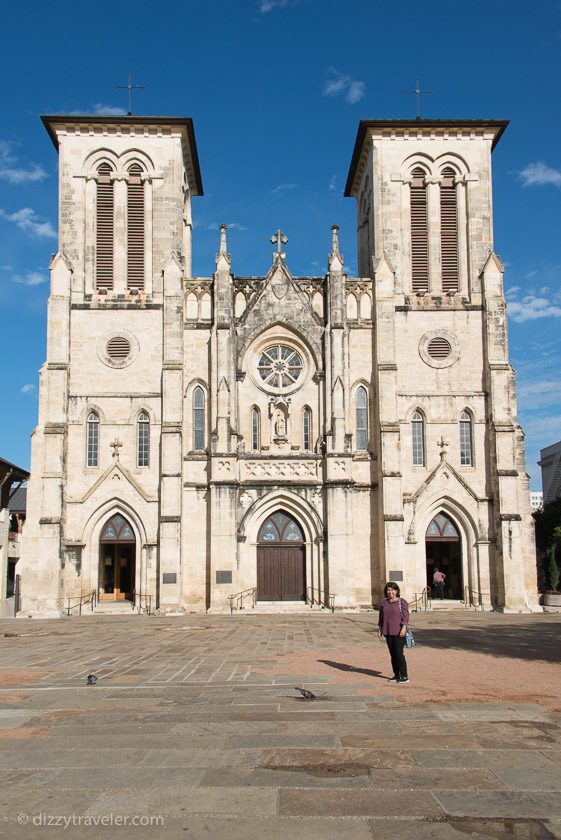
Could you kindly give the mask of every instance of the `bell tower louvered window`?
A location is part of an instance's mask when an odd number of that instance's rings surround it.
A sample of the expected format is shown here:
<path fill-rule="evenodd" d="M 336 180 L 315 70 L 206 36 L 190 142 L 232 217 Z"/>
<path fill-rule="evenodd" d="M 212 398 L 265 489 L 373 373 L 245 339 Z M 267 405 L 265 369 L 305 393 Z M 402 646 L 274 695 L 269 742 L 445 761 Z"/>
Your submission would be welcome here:
<path fill-rule="evenodd" d="M 111 179 L 112 169 L 108 163 L 103 163 L 98 167 L 97 174 L 96 219 L 96 288 L 109 290 L 113 288 L 114 257 L 114 185 Z"/>
<path fill-rule="evenodd" d="M 447 292 L 456 292 L 459 288 L 458 253 L 458 216 L 455 174 L 449 166 L 442 171 L 442 180 L 440 190 L 441 245 L 442 279 L 442 291 Z"/>
<path fill-rule="evenodd" d="M 419 167 L 413 170 L 410 191 L 411 219 L 411 245 L 412 267 L 412 288 L 414 292 L 428 291 L 429 285 L 429 262 L 427 189 L 424 171 Z"/>
<path fill-rule="evenodd" d="M 144 290 L 145 263 L 144 258 L 145 228 L 144 185 L 142 179 L 142 169 L 139 164 L 132 164 L 128 171 L 127 196 L 127 287 L 131 289 Z"/>

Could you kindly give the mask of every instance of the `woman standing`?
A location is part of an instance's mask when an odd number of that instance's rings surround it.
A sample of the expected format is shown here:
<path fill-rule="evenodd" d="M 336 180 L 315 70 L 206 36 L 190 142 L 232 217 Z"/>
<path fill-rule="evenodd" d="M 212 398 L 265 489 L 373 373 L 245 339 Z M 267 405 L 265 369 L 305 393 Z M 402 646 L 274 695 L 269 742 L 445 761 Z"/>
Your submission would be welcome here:
<path fill-rule="evenodd" d="M 387 681 L 405 685 L 409 682 L 406 662 L 404 652 L 406 631 L 409 619 L 409 609 L 407 601 L 400 597 L 400 590 L 398 584 L 390 581 L 385 584 L 384 591 L 385 600 L 381 603 L 379 611 L 379 630 L 378 634 L 380 639 L 385 637 L 389 651 L 394 675 Z"/>

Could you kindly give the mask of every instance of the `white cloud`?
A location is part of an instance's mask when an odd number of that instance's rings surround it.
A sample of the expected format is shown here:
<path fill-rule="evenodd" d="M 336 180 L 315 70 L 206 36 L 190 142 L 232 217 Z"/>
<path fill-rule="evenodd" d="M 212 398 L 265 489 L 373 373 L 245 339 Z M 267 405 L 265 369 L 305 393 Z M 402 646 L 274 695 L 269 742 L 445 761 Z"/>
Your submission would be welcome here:
<path fill-rule="evenodd" d="M 260 0 L 258 7 L 259 12 L 263 14 L 268 13 L 276 9 L 284 8 L 288 6 L 291 0 Z"/>
<path fill-rule="evenodd" d="M 324 95 L 329 96 L 335 96 L 342 95 L 348 103 L 353 104 L 361 100 L 365 94 L 365 82 L 354 79 L 351 75 L 341 73 L 334 68 L 330 68 L 330 73 L 331 77 L 326 82 L 324 88 Z"/>
<path fill-rule="evenodd" d="M 23 275 L 16 275 L 11 278 L 11 282 L 21 285 L 30 286 L 35 286 L 47 282 L 47 277 L 39 272 L 31 271 Z"/>
<path fill-rule="evenodd" d="M 18 161 L 13 152 L 13 144 L 6 141 L 0 141 L 0 179 L 12 184 L 18 184 L 41 181 L 48 177 L 47 173 L 39 164 L 30 164 L 27 168 L 17 165 Z"/>
<path fill-rule="evenodd" d="M 57 235 L 55 230 L 49 221 L 43 222 L 39 221 L 37 215 L 33 209 L 27 207 L 10 214 L 0 208 L 0 217 L 15 224 L 21 229 L 38 238 L 55 238 L 56 240 Z"/>
<path fill-rule="evenodd" d="M 281 184 L 270 190 L 270 193 L 273 195 L 278 196 L 287 191 L 291 191 L 297 188 L 298 185 L 294 183 L 288 183 L 286 184 Z"/>
<path fill-rule="evenodd" d="M 540 410 L 546 407 L 557 406 L 561 405 L 561 380 L 554 376 L 537 376 L 530 379 L 519 378 L 517 388 L 519 405 L 523 407 L 526 412 Z"/>
<path fill-rule="evenodd" d="M 542 318 L 557 318 L 561 317 L 561 307 L 553 303 L 547 298 L 530 293 L 524 296 L 521 300 L 513 299 L 509 299 L 508 304 L 508 313 L 510 318 L 517 323 L 521 323 Z"/>
<path fill-rule="evenodd" d="M 31 394 L 34 391 L 35 387 L 33 384 L 25 384 L 21 387 L 20 392 L 25 395 Z"/>
<path fill-rule="evenodd" d="M 93 108 L 93 113 L 96 115 L 113 116 L 117 116 L 124 115 L 128 112 L 123 108 L 100 103 L 96 103 Z"/>
<path fill-rule="evenodd" d="M 332 176 L 332 177 L 329 184 L 329 191 L 335 191 L 337 188 L 336 183 L 337 179 L 337 175 L 336 174 Z"/>
<path fill-rule="evenodd" d="M 517 174 L 522 181 L 524 186 L 533 186 L 552 185 L 561 188 L 561 171 L 548 166 L 542 162 L 537 162 L 529 164 Z"/>

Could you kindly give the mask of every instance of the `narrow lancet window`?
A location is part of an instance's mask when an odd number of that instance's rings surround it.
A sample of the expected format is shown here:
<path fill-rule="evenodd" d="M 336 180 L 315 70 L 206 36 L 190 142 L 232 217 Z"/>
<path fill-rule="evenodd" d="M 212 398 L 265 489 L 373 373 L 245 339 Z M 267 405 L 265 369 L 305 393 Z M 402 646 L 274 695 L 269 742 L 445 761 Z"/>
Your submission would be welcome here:
<path fill-rule="evenodd" d="M 463 411 L 460 418 L 460 462 L 462 466 L 473 466 L 473 440 L 471 415 L 467 411 Z"/>
<path fill-rule="evenodd" d="M 361 386 L 357 389 L 356 396 L 356 449 L 359 451 L 367 451 L 368 422 L 367 421 L 367 393 L 365 388 Z"/>
<path fill-rule="evenodd" d="M 195 451 L 204 451 L 205 447 L 205 397 L 203 389 L 199 386 L 194 389 L 193 396 L 193 442 Z"/>
<path fill-rule="evenodd" d="M 252 451 L 260 451 L 260 414 L 259 409 L 253 407 L 251 414 L 251 435 Z"/>
<path fill-rule="evenodd" d="M 311 448 L 311 420 L 312 418 L 310 409 L 306 407 L 303 411 L 303 450 L 308 452 Z"/>
<path fill-rule="evenodd" d="M 99 416 L 94 412 L 90 412 L 87 419 L 87 467 L 97 467 L 99 463 Z"/>
<path fill-rule="evenodd" d="M 419 411 L 415 411 L 412 417 L 412 443 L 413 465 L 424 466 L 425 462 L 424 419 L 422 415 Z"/>
<path fill-rule="evenodd" d="M 150 443 L 150 423 L 148 415 L 142 411 L 138 418 L 137 425 L 137 467 L 149 467 Z"/>

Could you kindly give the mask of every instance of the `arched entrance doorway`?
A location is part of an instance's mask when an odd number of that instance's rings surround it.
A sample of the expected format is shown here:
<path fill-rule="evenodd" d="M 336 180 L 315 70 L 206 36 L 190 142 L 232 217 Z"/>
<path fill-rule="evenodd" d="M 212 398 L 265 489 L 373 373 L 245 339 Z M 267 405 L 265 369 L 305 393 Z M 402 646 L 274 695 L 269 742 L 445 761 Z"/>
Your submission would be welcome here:
<path fill-rule="evenodd" d="M 134 532 L 129 522 L 120 514 L 114 514 L 103 527 L 100 538 L 100 552 L 99 596 L 101 600 L 132 600 L 134 591 L 136 542 Z"/>
<path fill-rule="evenodd" d="M 305 568 L 305 554 L 304 535 L 298 523 L 288 514 L 281 510 L 268 517 L 262 525 L 258 534 L 257 557 L 257 601 L 296 601 L 305 600 L 306 581 Z"/>
<path fill-rule="evenodd" d="M 444 586 L 444 597 L 451 599 L 458 600 L 463 597 L 463 584 L 461 546 L 460 535 L 454 523 L 446 514 L 440 512 L 432 520 L 428 526 L 425 539 L 426 553 L 427 585 L 433 589 L 433 575 L 436 568 L 446 575 Z"/>

